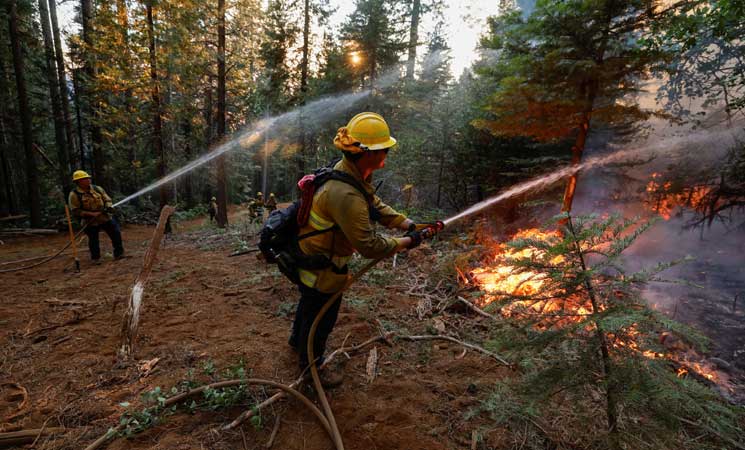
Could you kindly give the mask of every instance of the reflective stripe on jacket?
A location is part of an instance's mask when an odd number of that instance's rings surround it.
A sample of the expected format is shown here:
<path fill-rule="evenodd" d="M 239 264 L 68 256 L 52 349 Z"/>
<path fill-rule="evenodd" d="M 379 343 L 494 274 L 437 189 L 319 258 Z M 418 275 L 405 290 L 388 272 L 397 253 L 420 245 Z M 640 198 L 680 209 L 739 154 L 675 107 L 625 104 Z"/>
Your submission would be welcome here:
<path fill-rule="evenodd" d="M 71 212 L 74 216 L 81 218 L 81 223 L 86 223 L 90 220 L 89 225 L 99 225 L 105 223 L 111 219 L 108 214 L 103 212 L 93 219 L 86 218 L 82 218 L 81 211 L 96 212 L 102 211 L 107 207 L 112 207 L 112 200 L 100 186 L 91 186 L 90 190 L 84 192 L 80 187 L 76 187 L 68 196 L 68 202 L 70 206 Z"/>
<path fill-rule="evenodd" d="M 299 242 L 301 250 L 308 255 L 323 254 L 330 258 L 335 267 L 315 271 L 301 269 L 299 273 L 301 282 L 324 293 L 333 293 L 343 288 L 348 276 L 346 265 L 352 254 L 356 251 L 366 258 L 380 258 L 390 253 L 399 244 L 399 239 L 380 236 L 375 229 L 375 224 L 371 221 L 367 199 L 356 189 L 347 183 L 333 179 L 326 182 L 315 192 L 308 222 L 300 231 L 300 235 L 317 230 L 323 230 L 338 225 L 337 229 L 304 239 Z M 380 215 L 379 223 L 389 228 L 395 228 L 407 218 L 384 203 L 376 196 L 370 179 L 362 180 L 360 173 L 352 162 L 344 158 L 333 168 L 351 175 L 359 182 L 373 199 L 372 204 Z"/>

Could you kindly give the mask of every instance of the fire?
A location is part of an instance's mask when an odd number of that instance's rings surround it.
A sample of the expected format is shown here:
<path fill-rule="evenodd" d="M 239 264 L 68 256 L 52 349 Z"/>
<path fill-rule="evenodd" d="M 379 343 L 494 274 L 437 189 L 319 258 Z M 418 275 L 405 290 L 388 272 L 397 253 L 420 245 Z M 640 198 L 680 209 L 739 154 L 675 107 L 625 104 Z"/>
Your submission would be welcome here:
<path fill-rule="evenodd" d="M 680 189 L 675 189 L 671 181 L 663 181 L 660 173 L 655 172 L 651 174 L 651 180 L 647 183 L 646 190 L 648 197 L 644 202 L 647 208 L 657 213 L 665 220 L 669 220 L 678 208 L 687 208 L 699 211 L 706 209 L 708 197 L 711 192 L 711 188 L 707 186 L 697 186 L 687 187 Z"/>
<path fill-rule="evenodd" d="M 490 299 L 483 303 L 488 303 L 494 300 L 494 296 L 501 295 L 527 296 L 539 293 L 545 281 L 545 275 L 530 271 L 521 270 L 510 263 L 516 259 L 535 258 L 541 255 L 539 251 L 533 248 L 528 248 L 521 250 L 512 249 L 503 244 L 497 244 L 496 253 L 493 259 L 494 265 L 474 269 L 471 274 L 478 285 L 489 295 Z M 515 234 L 511 239 L 533 239 L 545 241 L 559 237 L 558 232 L 545 232 L 531 227 L 531 229 L 522 230 Z M 557 256 L 551 259 L 551 264 L 557 264 L 563 261 L 563 256 Z"/>

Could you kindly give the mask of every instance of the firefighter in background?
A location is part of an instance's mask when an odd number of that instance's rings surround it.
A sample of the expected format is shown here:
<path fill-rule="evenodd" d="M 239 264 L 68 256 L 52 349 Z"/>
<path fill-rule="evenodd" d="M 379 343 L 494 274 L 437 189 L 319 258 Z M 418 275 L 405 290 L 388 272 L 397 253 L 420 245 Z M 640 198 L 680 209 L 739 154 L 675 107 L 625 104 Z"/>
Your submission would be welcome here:
<path fill-rule="evenodd" d="M 267 209 L 269 213 L 277 209 L 277 203 L 276 198 L 274 193 L 270 193 L 269 197 L 266 201 L 264 205 Z"/>
<path fill-rule="evenodd" d="M 216 197 L 213 196 L 210 201 L 209 204 L 208 208 L 208 212 L 210 216 L 210 222 L 213 222 L 215 219 L 217 214 L 218 208 Z"/>
<path fill-rule="evenodd" d="M 376 196 L 372 181 L 372 172 L 384 167 L 387 153 L 396 143 L 385 120 L 376 113 L 366 112 L 354 116 L 346 127 L 339 128 L 333 144 L 342 151 L 343 157 L 333 169 L 342 172 L 354 179 L 361 189 L 339 180 L 331 179 L 318 188 L 313 197 L 308 224 L 299 231 L 299 235 L 316 233 L 299 241 L 300 248 L 305 255 L 324 255 L 330 259 L 330 267 L 318 270 L 299 269 L 300 295 L 289 343 L 298 353 L 301 371 L 308 367 L 307 341 L 313 321 L 329 298 L 343 288 L 347 282 L 349 271 L 347 264 L 355 251 L 370 259 L 381 258 L 394 252 L 418 246 L 422 242 L 423 234 L 415 229 L 414 222 L 384 203 Z M 314 341 L 314 355 L 319 358 L 315 363 L 321 366 L 327 340 L 336 322 L 341 302 L 341 295 L 319 322 Z M 374 221 L 390 229 L 399 229 L 408 231 L 403 238 L 388 238 L 376 233 Z M 340 384 L 342 380 L 341 374 L 327 369 L 320 374 L 323 385 L 330 387 Z"/>
<path fill-rule="evenodd" d="M 74 171 L 73 180 L 76 186 L 69 194 L 68 201 L 72 214 L 81 219 L 81 224 L 86 225 L 85 232 L 87 236 L 91 259 L 95 264 L 99 264 L 100 256 L 99 231 L 105 231 L 112 243 L 114 259 L 123 258 L 124 252 L 119 224 L 113 216 L 114 211 L 111 199 L 101 187 L 92 184 L 90 175 L 82 170 Z"/>
<path fill-rule="evenodd" d="M 249 213 L 249 217 L 252 219 L 258 219 L 262 218 L 263 214 L 264 203 L 263 192 L 259 191 L 256 196 L 256 198 L 251 200 L 248 205 Z"/>

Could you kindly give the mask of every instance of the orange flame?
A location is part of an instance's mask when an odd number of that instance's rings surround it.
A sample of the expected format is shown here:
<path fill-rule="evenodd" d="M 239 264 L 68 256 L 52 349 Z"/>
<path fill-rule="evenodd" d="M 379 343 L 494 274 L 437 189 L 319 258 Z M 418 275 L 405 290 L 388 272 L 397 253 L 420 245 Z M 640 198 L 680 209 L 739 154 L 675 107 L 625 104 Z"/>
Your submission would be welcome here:
<path fill-rule="evenodd" d="M 647 198 L 644 202 L 645 206 L 650 210 L 657 213 L 665 220 L 669 220 L 677 209 L 682 208 L 687 208 L 699 211 L 706 208 L 706 200 L 712 190 L 709 186 L 698 186 L 686 187 L 676 191 L 671 181 L 663 181 L 660 173 L 655 172 L 651 174 L 651 179 L 646 186 Z"/>

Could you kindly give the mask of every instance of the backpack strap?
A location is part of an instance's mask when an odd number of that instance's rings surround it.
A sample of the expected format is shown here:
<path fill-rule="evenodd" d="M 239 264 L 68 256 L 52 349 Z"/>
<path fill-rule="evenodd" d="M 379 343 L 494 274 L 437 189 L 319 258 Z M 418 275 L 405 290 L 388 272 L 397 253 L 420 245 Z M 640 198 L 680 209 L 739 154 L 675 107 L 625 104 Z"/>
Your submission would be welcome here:
<path fill-rule="evenodd" d="M 80 206 L 81 207 L 77 208 L 83 211 L 94 212 L 96 211 L 90 211 L 82 208 L 83 204 L 82 197 L 82 193 L 78 190 L 77 185 L 73 190 L 73 191 L 76 195 Z M 100 195 L 104 195 L 102 193 L 102 188 L 96 185 L 92 184 L 91 185 L 91 189 L 95 191 Z"/>

